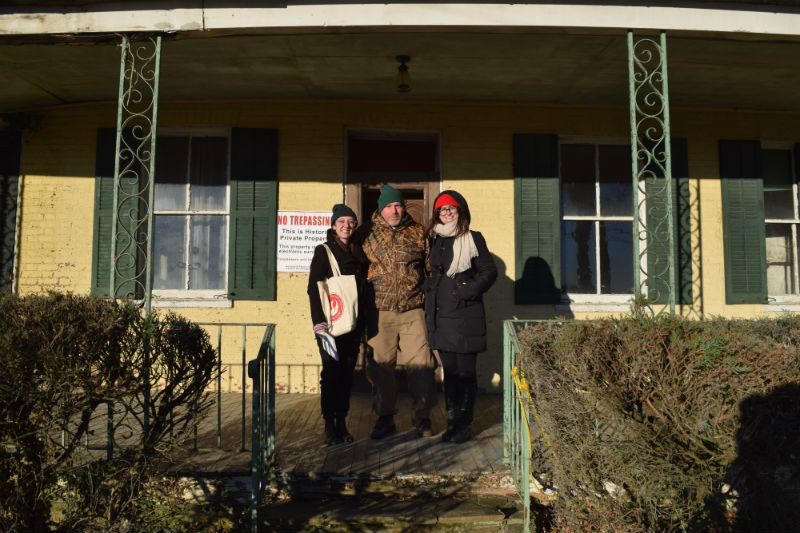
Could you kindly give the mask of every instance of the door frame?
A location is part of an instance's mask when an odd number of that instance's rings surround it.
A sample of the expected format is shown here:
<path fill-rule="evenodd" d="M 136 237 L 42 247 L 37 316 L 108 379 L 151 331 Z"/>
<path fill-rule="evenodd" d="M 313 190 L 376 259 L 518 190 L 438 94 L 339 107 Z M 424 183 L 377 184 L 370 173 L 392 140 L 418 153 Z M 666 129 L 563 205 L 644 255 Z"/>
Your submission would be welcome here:
<path fill-rule="evenodd" d="M 431 213 L 434 199 L 441 191 L 442 181 L 441 132 L 430 130 L 377 129 L 346 127 L 344 133 L 344 163 L 343 176 L 345 204 L 355 212 L 361 224 L 367 223 L 373 213 L 373 209 L 361 210 L 365 189 L 378 189 L 388 183 L 399 190 L 423 190 L 424 222 L 428 220 Z M 434 171 L 409 173 L 388 171 L 377 173 L 367 173 L 349 172 L 348 168 L 350 139 L 355 137 L 390 141 L 428 140 L 436 142 L 436 156 Z"/>

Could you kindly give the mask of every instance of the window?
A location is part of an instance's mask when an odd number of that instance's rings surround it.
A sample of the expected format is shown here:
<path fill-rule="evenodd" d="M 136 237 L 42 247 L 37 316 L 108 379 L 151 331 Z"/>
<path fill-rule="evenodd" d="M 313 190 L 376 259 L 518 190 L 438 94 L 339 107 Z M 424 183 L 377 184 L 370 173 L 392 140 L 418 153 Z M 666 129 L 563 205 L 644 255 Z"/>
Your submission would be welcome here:
<path fill-rule="evenodd" d="M 192 135 L 178 136 L 160 135 L 157 140 L 157 166 L 155 180 L 153 243 L 153 289 L 156 295 L 176 297 L 189 291 L 192 296 L 209 296 L 226 295 L 228 254 L 227 244 L 229 224 L 228 136 L 200 136 Z"/>
<path fill-rule="evenodd" d="M 764 303 L 770 301 L 781 303 L 789 302 L 796 303 L 800 294 L 798 250 L 798 224 L 800 220 L 798 202 L 798 191 L 800 144 L 765 142 L 756 140 L 719 140 L 719 158 L 722 199 L 726 300 L 727 304 Z"/>
<path fill-rule="evenodd" d="M 560 305 L 565 295 L 574 303 L 596 304 L 627 305 L 633 291 L 633 196 L 629 141 L 625 139 L 579 139 L 547 134 L 514 134 L 513 140 L 515 246 L 515 303 Z M 650 226 L 646 244 L 647 272 L 661 272 L 673 252 L 677 257 L 677 292 L 681 304 L 692 303 L 692 254 L 689 214 L 688 153 L 686 139 L 671 138 L 673 213 L 676 233 L 675 248 L 671 253 L 668 248 L 668 227 L 664 224 Z M 655 303 L 666 304 L 670 290 L 656 278 L 648 281 L 649 295 Z M 664 205 L 664 188 L 658 187 L 649 192 L 657 205 Z M 655 207 L 646 216 L 658 214 Z"/>
<path fill-rule="evenodd" d="M 561 209 L 561 268 L 562 292 L 571 295 L 595 295 L 618 294 L 630 295 L 633 291 L 633 258 L 632 235 L 633 208 L 630 151 L 629 145 L 596 144 L 560 144 Z"/>
<path fill-rule="evenodd" d="M 153 212 L 152 273 L 153 294 L 164 297 L 161 305 L 171 305 L 171 298 L 198 298 L 197 305 L 229 305 L 228 300 L 274 300 L 276 292 L 276 256 L 278 130 L 263 128 L 234 128 L 220 131 L 158 132 Z M 110 294 L 112 226 L 114 218 L 114 181 L 116 129 L 100 129 L 97 136 L 92 281 L 92 295 L 108 298 Z M 118 249 L 117 271 L 130 277 L 115 276 L 116 281 L 125 280 L 115 288 L 117 297 L 143 298 L 144 284 L 143 254 L 137 246 Z M 130 229 L 123 218 L 117 219 L 118 233 L 143 230 L 143 225 Z M 138 196 L 135 204 L 146 210 L 148 202 Z M 206 298 L 227 297 L 212 303 L 202 303 Z"/>
<path fill-rule="evenodd" d="M 767 291 L 770 297 L 778 297 L 798 294 L 798 276 L 798 225 L 800 221 L 798 214 L 798 185 L 792 174 L 793 158 L 791 147 L 764 149 L 762 144 L 761 156 L 763 185 L 765 229 Z"/>

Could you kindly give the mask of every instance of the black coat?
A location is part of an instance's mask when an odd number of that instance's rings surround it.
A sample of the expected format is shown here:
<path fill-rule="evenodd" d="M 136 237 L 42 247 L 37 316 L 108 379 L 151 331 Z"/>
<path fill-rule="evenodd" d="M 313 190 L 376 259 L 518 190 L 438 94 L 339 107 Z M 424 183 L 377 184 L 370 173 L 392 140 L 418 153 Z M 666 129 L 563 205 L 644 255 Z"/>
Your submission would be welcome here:
<path fill-rule="evenodd" d="M 326 243 L 331 250 L 338 263 L 341 274 L 346 275 L 352 274 L 356 276 L 356 282 L 359 299 L 359 315 L 357 321 L 356 331 L 362 331 L 364 323 L 364 312 L 366 303 L 366 277 L 368 262 L 359 243 L 351 243 L 350 250 L 345 251 L 331 235 L 330 230 Z M 322 245 L 318 245 L 315 249 L 310 268 L 307 291 L 309 299 L 312 323 L 315 324 L 326 321 L 321 303 L 317 282 L 327 279 L 333 275 L 327 253 Z"/>
<path fill-rule="evenodd" d="M 435 235 L 432 241 L 430 251 L 430 261 L 431 275 L 424 284 L 426 317 L 430 347 L 447 352 L 462 353 L 478 353 L 486 350 L 486 327 L 485 312 L 482 296 L 493 284 L 497 276 L 497 270 L 483 237 L 479 232 L 471 231 L 479 255 L 472 259 L 470 268 L 450 278 L 446 274 L 453 257 L 453 246 L 454 238 Z"/>

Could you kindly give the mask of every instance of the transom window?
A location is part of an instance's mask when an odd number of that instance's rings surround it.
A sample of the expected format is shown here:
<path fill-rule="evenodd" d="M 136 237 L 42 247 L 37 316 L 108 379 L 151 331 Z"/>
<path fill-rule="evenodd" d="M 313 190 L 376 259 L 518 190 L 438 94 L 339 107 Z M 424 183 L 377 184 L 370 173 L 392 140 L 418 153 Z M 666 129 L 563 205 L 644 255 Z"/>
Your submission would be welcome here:
<path fill-rule="evenodd" d="M 159 133 L 157 140 L 153 242 L 153 288 L 159 296 L 176 296 L 189 294 L 195 296 L 215 296 L 226 293 L 228 254 L 229 194 L 229 137 L 227 133 L 208 135 L 197 134 L 177 135 Z"/>
<path fill-rule="evenodd" d="M 561 250 L 562 290 L 568 294 L 604 295 L 617 294 L 630 295 L 633 291 L 633 260 L 632 237 L 633 215 L 630 146 L 626 144 L 573 144 L 561 143 L 560 148 L 561 211 Z"/>
<path fill-rule="evenodd" d="M 761 150 L 764 202 L 766 245 L 767 280 L 768 294 L 772 296 L 798 295 L 800 286 L 798 268 L 798 225 L 800 221 L 798 201 L 798 185 L 791 172 L 795 163 L 791 147 L 786 147 L 770 147 Z"/>

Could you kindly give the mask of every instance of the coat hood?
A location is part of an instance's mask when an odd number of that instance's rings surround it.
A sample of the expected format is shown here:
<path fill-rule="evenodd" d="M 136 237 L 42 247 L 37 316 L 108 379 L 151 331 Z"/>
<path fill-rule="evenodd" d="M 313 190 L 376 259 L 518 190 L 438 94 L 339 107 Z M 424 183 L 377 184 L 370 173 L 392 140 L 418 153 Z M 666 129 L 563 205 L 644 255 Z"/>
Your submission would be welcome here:
<path fill-rule="evenodd" d="M 442 196 L 446 194 L 452 197 L 459 205 L 462 209 L 465 215 L 468 224 L 472 223 L 471 222 L 471 216 L 469 208 L 467 202 L 463 196 L 459 193 L 453 190 L 444 190 L 437 196 L 432 205 L 435 205 L 437 200 Z"/>

